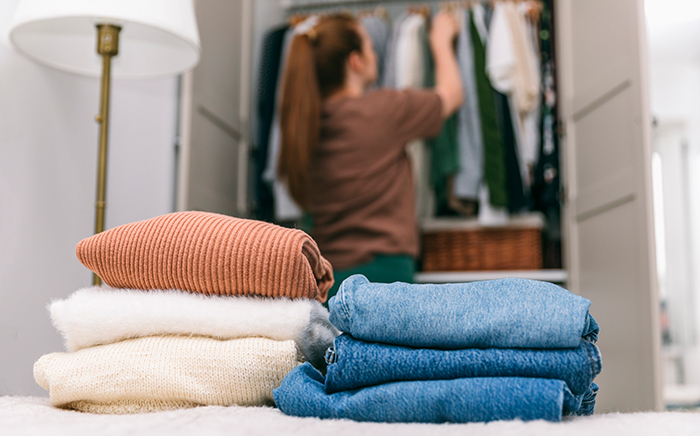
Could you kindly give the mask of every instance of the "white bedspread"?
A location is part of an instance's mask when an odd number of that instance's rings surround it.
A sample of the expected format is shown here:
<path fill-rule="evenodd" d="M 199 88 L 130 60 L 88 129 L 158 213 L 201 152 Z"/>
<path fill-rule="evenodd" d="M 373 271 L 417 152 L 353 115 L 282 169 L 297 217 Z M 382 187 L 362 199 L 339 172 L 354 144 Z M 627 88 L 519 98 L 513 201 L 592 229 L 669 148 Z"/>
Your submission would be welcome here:
<path fill-rule="evenodd" d="M 47 397 L 0 397 L 0 435 L 49 435 L 53 436 L 138 435 L 158 436 L 197 435 L 254 435 L 340 436 L 344 435 L 397 436 L 430 435 L 489 436 L 556 436 L 613 436 L 624 435 L 645 436 L 649 435 L 700 436 L 700 413 L 678 412 L 622 414 L 604 414 L 557 423 L 538 421 L 525 423 L 520 421 L 496 422 L 485 424 L 389 424 L 359 423 L 343 420 L 322 420 L 314 418 L 296 418 L 283 415 L 279 410 L 272 408 L 218 407 L 211 406 L 165 412 L 131 415 L 95 415 L 52 408 Z"/>

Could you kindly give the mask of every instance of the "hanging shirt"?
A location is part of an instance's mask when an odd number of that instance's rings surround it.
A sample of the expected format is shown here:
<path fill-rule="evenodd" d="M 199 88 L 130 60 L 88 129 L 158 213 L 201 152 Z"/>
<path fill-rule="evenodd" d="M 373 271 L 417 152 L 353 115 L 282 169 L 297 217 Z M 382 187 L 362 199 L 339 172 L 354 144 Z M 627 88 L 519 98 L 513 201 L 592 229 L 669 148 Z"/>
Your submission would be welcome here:
<path fill-rule="evenodd" d="M 469 10 L 461 10 L 459 14 L 460 31 L 458 35 L 457 54 L 457 59 L 464 92 L 465 101 L 458 111 L 459 126 L 458 130 L 460 169 L 455 178 L 454 186 L 455 194 L 458 198 L 473 200 L 477 199 L 479 189 L 484 173 L 484 147 L 475 73 L 474 54 L 471 31 L 471 18 Z"/>
<path fill-rule="evenodd" d="M 524 16 L 512 2 L 505 5 L 506 18 L 510 31 L 512 40 L 513 52 L 515 56 L 515 64 L 512 71 L 513 85 L 513 94 L 516 108 L 520 114 L 525 114 L 535 109 L 538 103 L 540 87 L 539 78 L 538 67 L 535 61 L 530 40 L 531 36 L 527 32 L 525 20 Z"/>
<path fill-rule="evenodd" d="M 480 190 L 480 217 L 486 222 L 488 217 L 507 215 L 504 208 L 508 205 L 508 196 L 505 157 L 505 146 L 502 132 L 499 127 L 499 120 L 494 96 L 495 92 L 486 74 L 486 55 L 484 45 L 486 41 L 481 38 L 482 33 L 477 29 L 486 27 L 483 22 L 484 14 L 473 13 L 469 24 L 474 62 L 474 71 L 477 88 L 479 108 L 484 155 L 484 173 L 483 184 Z M 496 208 L 501 208 L 497 212 Z"/>
<path fill-rule="evenodd" d="M 530 89 L 527 85 L 530 71 L 527 62 L 523 62 L 527 54 L 526 43 L 520 33 L 517 8 L 514 4 L 498 2 L 494 9 L 489 30 L 489 42 L 487 48 L 487 70 L 493 86 L 507 100 L 501 101 L 501 97 L 497 96 L 500 120 L 512 124 L 508 126 L 501 125 L 506 148 L 506 159 L 509 193 L 509 211 L 514 212 L 522 210 L 527 204 L 526 198 L 529 193 L 529 180 L 527 166 L 522 157 L 523 138 L 524 138 L 522 117 L 525 113 L 519 109 L 530 110 Z M 514 178 L 516 174 L 521 179 L 517 184 Z M 523 191 L 517 192 L 516 186 Z"/>
<path fill-rule="evenodd" d="M 524 188 L 528 193 L 532 183 L 530 179 L 530 167 L 536 159 L 537 153 L 537 141 L 535 137 L 538 125 L 536 120 L 540 98 L 540 84 L 539 61 L 535 59 L 536 55 L 532 43 L 532 34 L 528 32 L 528 25 L 524 15 L 524 11 L 520 9 L 514 4 L 508 3 L 505 8 L 507 21 L 512 35 L 515 58 L 515 67 L 513 71 L 513 85 L 512 93 L 513 99 L 514 119 L 517 123 L 518 147 L 518 155 Z"/>
<path fill-rule="evenodd" d="M 393 23 L 393 28 L 390 39 L 387 45 L 386 57 L 384 63 L 384 73 L 382 85 L 388 88 L 396 88 L 396 47 L 399 39 L 399 35 L 402 28 L 403 21 L 411 15 L 407 12 L 403 12 Z"/>
<path fill-rule="evenodd" d="M 407 254 L 413 256 L 418 255 L 418 231 L 416 221 L 411 166 L 406 150 L 407 143 L 415 138 L 436 136 L 442 127 L 442 103 L 435 91 L 421 90 L 402 91 L 383 89 L 369 92 L 359 98 L 346 98 L 324 103 L 322 111 L 321 138 L 318 149 L 312 160 L 309 184 L 309 211 L 313 218 L 312 236 L 318 244 L 322 254 L 337 268 L 342 269 L 359 265 L 369 261 L 377 254 Z"/>
<path fill-rule="evenodd" d="M 423 87 L 425 82 L 425 75 L 423 59 L 423 50 L 422 43 L 420 39 L 420 30 L 425 28 L 425 17 L 419 14 L 411 14 L 400 24 L 398 39 L 396 45 L 395 64 L 396 72 L 396 87 L 402 89 L 411 87 L 416 88 Z"/>
<path fill-rule="evenodd" d="M 523 23 L 526 35 L 528 65 L 532 72 L 533 81 L 537 84 L 537 97 L 534 109 L 528 112 L 523 118 L 523 126 L 522 159 L 526 166 L 528 178 L 528 184 L 532 185 L 532 174 L 538 159 L 540 134 L 539 133 L 541 94 L 541 84 L 540 57 L 537 33 L 537 28 L 527 17 L 527 6 L 524 2 L 519 9 L 519 18 Z"/>
<path fill-rule="evenodd" d="M 389 43 L 390 33 L 388 23 L 381 17 L 374 15 L 370 15 L 362 18 L 360 21 L 367 31 L 372 41 L 377 60 L 377 74 L 378 72 L 376 83 L 372 86 L 377 86 L 383 83 L 384 65 L 386 61 L 387 47 Z"/>
<path fill-rule="evenodd" d="M 428 66 L 426 58 L 428 54 L 425 49 L 427 37 L 426 30 L 426 18 L 421 14 L 410 14 L 401 23 L 396 44 L 395 63 L 396 70 L 395 75 L 397 88 L 401 89 L 418 88 L 424 88 L 426 84 Z M 417 140 L 409 143 L 407 151 L 412 164 L 416 205 L 416 215 L 420 218 L 427 218 L 434 215 L 434 202 L 433 192 L 430 188 L 429 180 L 430 168 L 430 155 L 424 141 Z"/>
<path fill-rule="evenodd" d="M 487 62 L 486 67 L 491 83 L 494 89 L 503 94 L 510 94 L 514 86 L 513 80 L 516 61 L 513 44 L 513 39 L 506 15 L 506 8 L 505 4 L 500 2 L 496 4 L 491 21 L 489 33 L 486 58 Z"/>

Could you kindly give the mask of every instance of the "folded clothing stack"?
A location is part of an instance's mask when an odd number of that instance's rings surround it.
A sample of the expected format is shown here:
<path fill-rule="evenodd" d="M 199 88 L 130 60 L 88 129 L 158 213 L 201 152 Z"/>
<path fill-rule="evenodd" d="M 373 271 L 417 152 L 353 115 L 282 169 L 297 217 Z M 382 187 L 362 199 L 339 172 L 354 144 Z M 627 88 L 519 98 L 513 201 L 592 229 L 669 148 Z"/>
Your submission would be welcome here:
<path fill-rule="evenodd" d="M 327 310 L 321 306 L 333 281 L 331 266 L 321 255 L 314 241 L 303 232 L 266 223 L 201 212 L 181 212 L 126 225 L 98 234 L 79 243 L 76 251 L 81 262 L 102 278 L 107 286 L 79 290 L 66 299 L 53 302 L 50 306 L 52 321 L 65 340 L 67 352 L 42 356 L 33 367 L 36 382 L 49 391 L 53 406 L 99 413 L 129 413 L 208 405 L 264 405 L 273 403 L 272 391 L 290 371 L 304 361 L 325 370 L 324 353 L 339 333 L 329 321 Z"/>
<path fill-rule="evenodd" d="M 382 422 L 481 422 L 510 419 L 560 421 L 565 415 L 588 415 L 593 413 L 598 386 L 592 381 L 602 368 L 601 354 L 595 344 L 599 327 L 589 313 L 590 302 L 551 283 L 519 279 L 510 279 L 446 285 L 372 284 L 362 275 L 354 275 L 343 282 L 338 293 L 329 301 L 331 322 L 342 332 L 325 356 L 328 364 L 326 377 L 309 365 L 301 365 L 288 374 L 274 394 L 275 403 L 285 414 Z"/>

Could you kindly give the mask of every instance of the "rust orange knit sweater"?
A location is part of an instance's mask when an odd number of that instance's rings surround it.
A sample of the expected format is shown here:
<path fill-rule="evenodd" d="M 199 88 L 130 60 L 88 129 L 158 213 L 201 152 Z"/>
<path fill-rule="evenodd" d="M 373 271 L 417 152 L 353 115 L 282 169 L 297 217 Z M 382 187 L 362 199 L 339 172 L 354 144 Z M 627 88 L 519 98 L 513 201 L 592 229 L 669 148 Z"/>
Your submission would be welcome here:
<path fill-rule="evenodd" d="M 256 295 L 269 297 L 310 298 L 325 302 L 329 288 L 333 285 L 333 274 L 331 265 L 320 253 L 315 241 L 301 230 L 289 229 L 260 221 L 241 219 L 205 212 L 178 212 L 120 226 L 85 239 L 77 244 L 76 253 L 81 263 L 101 277 L 105 284 L 116 288 L 151 289 L 176 289 L 205 294 L 232 295 Z"/>

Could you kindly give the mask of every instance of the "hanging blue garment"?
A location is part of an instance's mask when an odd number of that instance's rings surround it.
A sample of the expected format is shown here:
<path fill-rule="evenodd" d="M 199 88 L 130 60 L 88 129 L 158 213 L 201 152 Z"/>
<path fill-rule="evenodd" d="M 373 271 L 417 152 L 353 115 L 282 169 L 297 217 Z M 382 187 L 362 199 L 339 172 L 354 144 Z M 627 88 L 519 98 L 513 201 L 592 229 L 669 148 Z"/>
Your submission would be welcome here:
<path fill-rule="evenodd" d="M 470 11 L 466 8 L 461 15 L 461 25 L 457 42 L 457 57 L 464 94 L 464 103 L 458 111 L 459 126 L 458 130 L 459 146 L 459 164 L 460 168 L 455 177 L 454 188 L 455 194 L 458 198 L 476 200 L 478 196 L 479 187 L 484 175 L 484 146 L 477 88 L 473 46 L 470 26 L 471 22 Z"/>
<path fill-rule="evenodd" d="M 377 60 L 377 79 L 373 87 L 380 86 L 383 82 L 384 70 L 385 62 L 390 36 L 389 24 L 381 17 L 374 15 L 369 15 L 360 19 L 361 24 L 365 27 L 372 41 L 373 48 L 375 52 Z"/>

